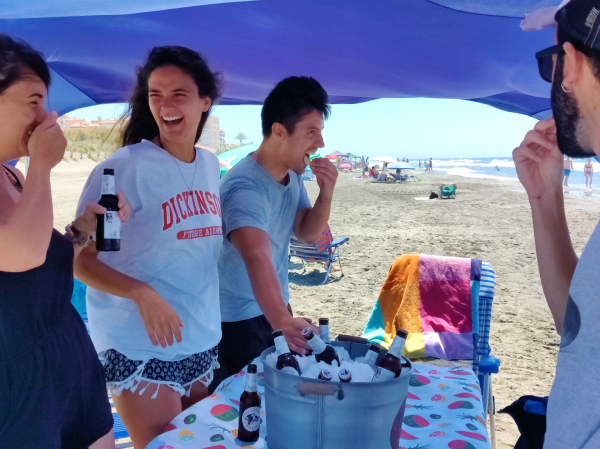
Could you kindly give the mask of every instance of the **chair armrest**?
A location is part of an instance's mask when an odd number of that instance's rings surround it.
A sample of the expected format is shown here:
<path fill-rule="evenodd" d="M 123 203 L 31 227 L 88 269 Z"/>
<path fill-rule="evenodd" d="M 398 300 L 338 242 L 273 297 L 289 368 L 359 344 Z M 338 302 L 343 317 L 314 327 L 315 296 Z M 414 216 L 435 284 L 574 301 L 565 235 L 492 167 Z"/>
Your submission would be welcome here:
<path fill-rule="evenodd" d="M 336 240 L 330 244 L 330 247 L 336 247 L 341 245 L 349 241 L 349 237 L 343 237 L 341 238 Z"/>
<path fill-rule="evenodd" d="M 482 373 L 490 373 L 490 374 L 499 372 L 500 363 L 500 359 L 491 355 L 483 357 L 479 364 L 479 372 Z"/>

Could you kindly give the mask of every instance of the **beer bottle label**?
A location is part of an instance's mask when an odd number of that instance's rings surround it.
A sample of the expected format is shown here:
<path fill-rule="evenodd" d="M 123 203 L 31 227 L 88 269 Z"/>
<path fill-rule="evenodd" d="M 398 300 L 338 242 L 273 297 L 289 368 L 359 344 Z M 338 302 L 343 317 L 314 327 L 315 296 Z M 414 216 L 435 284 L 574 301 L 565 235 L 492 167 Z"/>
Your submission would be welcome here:
<path fill-rule="evenodd" d="M 308 341 L 308 342 L 316 354 L 320 354 L 324 351 L 325 351 L 326 347 L 325 343 L 318 337 L 315 334 L 312 339 Z"/>
<path fill-rule="evenodd" d="M 366 355 L 364 359 L 364 363 L 372 367 L 374 367 L 376 363 L 378 355 L 378 354 L 373 351 L 369 350 Z"/>
<path fill-rule="evenodd" d="M 381 367 L 377 367 L 374 374 L 372 381 L 373 382 L 381 382 L 388 381 L 394 379 L 395 375 L 395 373 Z"/>
<path fill-rule="evenodd" d="M 294 375 L 299 376 L 299 374 L 297 370 L 292 367 L 286 366 L 281 369 L 281 372 Z"/>
<path fill-rule="evenodd" d="M 394 340 L 391 345 L 390 349 L 388 350 L 388 354 L 391 354 L 397 357 L 397 358 L 401 358 L 403 350 L 405 346 L 406 341 L 403 337 L 396 336 Z"/>
<path fill-rule="evenodd" d="M 329 343 L 330 341 L 329 325 L 320 325 L 320 337 L 323 342 Z"/>
<path fill-rule="evenodd" d="M 276 338 L 275 337 L 275 342 L 276 352 L 278 357 L 283 354 L 290 353 L 290 351 L 284 336 L 283 335 Z"/>
<path fill-rule="evenodd" d="M 114 176 L 110 175 L 103 175 L 103 181 L 101 189 L 101 194 L 104 195 L 114 195 L 115 193 L 115 183 Z"/>
<path fill-rule="evenodd" d="M 261 417 L 260 419 L 261 408 L 260 407 L 249 407 L 243 412 L 242 417 L 242 422 L 244 429 L 250 432 L 255 432 L 260 426 Z"/>
<path fill-rule="evenodd" d="M 118 216 L 117 211 L 107 211 L 104 215 L 104 239 L 120 239 L 121 222 Z"/>
<path fill-rule="evenodd" d="M 247 375 L 246 382 L 245 391 L 250 392 L 257 392 L 258 382 L 258 378 L 257 374 L 253 373 Z"/>

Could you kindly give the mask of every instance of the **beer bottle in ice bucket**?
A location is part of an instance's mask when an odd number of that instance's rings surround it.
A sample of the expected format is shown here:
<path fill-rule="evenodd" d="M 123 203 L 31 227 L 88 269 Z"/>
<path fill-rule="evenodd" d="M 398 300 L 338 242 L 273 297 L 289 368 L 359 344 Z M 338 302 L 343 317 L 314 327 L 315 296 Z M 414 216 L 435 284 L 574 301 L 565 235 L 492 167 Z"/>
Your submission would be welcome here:
<path fill-rule="evenodd" d="M 118 198 L 115 193 L 114 169 L 104 169 L 103 174 L 103 178 L 101 192 L 102 195 L 99 204 L 107 209 L 106 214 L 97 214 L 96 247 L 98 251 L 120 251 L 120 229 L 121 223 L 118 214 Z"/>
<path fill-rule="evenodd" d="M 379 382 L 391 380 L 400 376 L 402 363 L 401 356 L 409 333 L 401 329 L 397 329 L 396 337 L 393 341 L 387 353 L 379 362 L 376 367 L 372 382 Z"/>
<path fill-rule="evenodd" d="M 330 345 L 324 343 L 314 332 L 310 327 L 306 327 L 302 332 L 303 337 L 305 338 L 313 350 L 314 351 L 315 359 L 317 363 L 322 361 L 330 365 L 331 365 L 334 360 L 336 361 L 339 367 L 341 364 L 337 354 L 334 348 Z"/>
<path fill-rule="evenodd" d="M 330 381 L 332 380 L 332 376 L 330 371 L 326 369 L 322 369 L 318 376 L 318 379 L 326 381 Z"/>
<path fill-rule="evenodd" d="M 380 352 L 380 348 L 378 344 L 372 343 L 364 358 L 364 363 L 368 365 L 372 368 L 375 369 L 376 362 Z"/>
<path fill-rule="evenodd" d="M 345 383 L 351 382 L 352 378 L 352 375 L 350 371 L 346 369 L 343 369 L 338 372 L 338 375 L 340 382 Z"/>
<path fill-rule="evenodd" d="M 259 431 L 261 419 L 261 398 L 257 391 L 258 384 L 257 371 L 257 366 L 251 363 L 247 368 L 247 373 L 245 390 L 240 397 L 238 429 L 238 439 L 243 442 L 256 442 L 259 438 Z"/>
<path fill-rule="evenodd" d="M 275 343 L 277 358 L 276 368 L 282 372 L 299 376 L 301 372 L 298 362 L 291 353 L 284 336 L 282 330 L 277 330 L 272 333 Z"/>
<path fill-rule="evenodd" d="M 330 344 L 329 323 L 329 319 L 327 318 L 319 318 L 319 327 L 320 337 L 322 341 L 326 344 Z"/>

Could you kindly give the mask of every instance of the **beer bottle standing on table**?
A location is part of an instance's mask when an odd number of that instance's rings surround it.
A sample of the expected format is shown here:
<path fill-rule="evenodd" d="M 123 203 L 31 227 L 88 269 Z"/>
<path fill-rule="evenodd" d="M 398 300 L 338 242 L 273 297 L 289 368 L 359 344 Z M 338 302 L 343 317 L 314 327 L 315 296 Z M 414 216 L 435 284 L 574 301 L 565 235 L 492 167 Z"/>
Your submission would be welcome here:
<path fill-rule="evenodd" d="M 310 327 L 306 327 L 302 332 L 303 337 L 305 338 L 313 350 L 314 351 L 315 359 L 317 363 L 322 361 L 330 365 L 331 365 L 334 360 L 336 361 L 339 367 L 341 364 L 338 356 L 334 348 L 330 345 L 324 343 L 314 332 Z"/>
<path fill-rule="evenodd" d="M 319 318 L 319 331 L 321 340 L 326 344 L 330 344 L 329 322 L 329 318 Z"/>
<path fill-rule="evenodd" d="M 370 347 L 365 356 L 363 363 L 368 364 L 371 368 L 375 369 L 376 362 L 380 352 L 380 348 L 378 344 L 372 343 Z"/>
<path fill-rule="evenodd" d="M 276 368 L 282 372 L 299 376 L 301 372 L 298 362 L 291 353 L 284 336 L 282 330 L 277 330 L 272 333 L 275 343 L 277 358 Z"/>
<path fill-rule="evenodd" d="M 379 382 L 391 380 L 400 376 L 402 364 L 402 353 L 405 345 L 408 332 L 398 328 L 395 338 L 390 347 L 387 353 L 377 364 L 372 382 Z"/>
<path fill-rule="evenodd" d="M 261 398 L 257 390 L 258 385 L 257 366 L 253 364 L 249 364 L 247 370 L 246 384 L 245 389 L 240 398 L 238 428 L 238 440 L 249 443 L 255 442 L 259 439 L 259 435 L 261 408 Z"/>
<path fill-rule="evenodd" d="M 346 369 L 343 369 L 339 371 L 338 375 L 340 382 L 347 383 L 347 382 L 351 382 L 352 379 L 352 375 L 350 371 Z"/>
<path fill-rule="evenodd" d="M 318 379 L 326 381 L 330 381 L 332 380 L 332 376 L 330 371 L 326 369 L 323 369 L 319 374 Z"/>
<path fill-rule="evenodd" d="M 97 251 L 119 251 L 121 242 L 120 233 L 121 222 L 118 216 L 118 198 L 115 193 L 114 169 L 104 169 L 101 193 L 101 197 L 99 204 L 107 209 L 106 214 L 97 214 L 96 247 Z"/>

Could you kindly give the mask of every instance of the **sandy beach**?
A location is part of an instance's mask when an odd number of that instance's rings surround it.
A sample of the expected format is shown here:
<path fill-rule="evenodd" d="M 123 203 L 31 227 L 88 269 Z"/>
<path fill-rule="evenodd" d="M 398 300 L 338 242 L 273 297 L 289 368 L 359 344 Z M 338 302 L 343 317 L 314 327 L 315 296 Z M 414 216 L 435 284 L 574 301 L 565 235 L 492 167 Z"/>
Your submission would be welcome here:
<path fill-rule="evenodd" d="M 339 174 L 330 223 L 334 238 L 346 236 L 351 239 L 341 249 L 344 276 L 340 279 L 336 272 L 328 284 L 319 285 L 324 275 L 324 269 L 313 264 L 304 275 L 301 264 L 293 262 L 290 267 L 290 287 L 291 303 L 296 314 L 313 318 L 329 315 L 333 336 L 342 333 L 360 336 L 391 263 L 401 254 L 415 253 L 478 258 L 491 264 L 497 274 L 491 333 L 492 354 L 502 359 L 500 373 L 492 377 L 497 411 L 527 393 L 542 396 L 549 393 L 554 374 L 559 342 L 539 281 L 529 205 L 525 194 L 519 182 L 489 178 L 471 178 L 416 171 L 423 181 L 391 184 L 379 184 L 356 178 L 356 173 Z M 72 220 L 80 193 L 95 162 L 86 158 L 61 162 L 51 174 L 56 227 L 60 231 Z M 580 254 L 597 223 L 600 210 L 600 198 L 587 197 L 580 191 L 572 190 L 565 200 L 570 231 L 576 251 Z M 513 448 L 519 431 L 510 417 L 499 413 L 496 417 L 498 448 Z M 455 200 L 418 201 L 413 198 L 426 197 L 442 183 L 455 183 L 459 187 Z M 318 194 L 317 182 L 306 182 L 309 197 L 314 201 Z"/>

